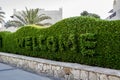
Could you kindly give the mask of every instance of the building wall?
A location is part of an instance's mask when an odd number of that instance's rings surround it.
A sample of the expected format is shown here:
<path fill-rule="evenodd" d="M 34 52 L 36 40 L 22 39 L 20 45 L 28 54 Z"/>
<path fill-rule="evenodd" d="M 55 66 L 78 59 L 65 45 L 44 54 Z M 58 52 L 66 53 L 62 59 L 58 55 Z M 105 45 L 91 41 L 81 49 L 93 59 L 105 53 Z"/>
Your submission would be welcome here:
<path fill-rule="evenodd" d="M 0 7 L 0 10 L 2 10 L 2 7 Z"/>
<path fill-rule="evenodd" d="M 114 0 L 113 5 L 113 11 L 109 17 L 106 18 L 109 20 L 119 20 L 120 18 L 120 0 Z"/>
<path fill-rule="evenodd" d="M 120 0 L 116 0 L 114 1 L 115 3 L 113 5 L 114 12 L 119 10 L 120 8 Z"/>
<path fill-rule="evenodd" d="M 55 10 L 49 11 L 51 10 L 48 11 L 43 9 L 39 11 L 39 14 L 44 14 L 52 18 L 53 19 L 46 20 L 42 22 L 48 22 L 52 24 L 53 24 L 61 20 L 62 20 L 62 8 L 59 8 L 59 10 Z"/>

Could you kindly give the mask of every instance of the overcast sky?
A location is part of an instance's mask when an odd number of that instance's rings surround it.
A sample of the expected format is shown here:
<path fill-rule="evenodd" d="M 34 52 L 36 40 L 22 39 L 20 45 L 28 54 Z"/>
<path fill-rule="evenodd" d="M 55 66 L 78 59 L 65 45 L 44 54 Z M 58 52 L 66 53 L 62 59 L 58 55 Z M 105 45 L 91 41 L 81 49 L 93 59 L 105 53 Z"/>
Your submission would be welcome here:
<path fill-rule="evenodd" d="M 3 11 L 6 12 L 6 20 L 10 19 L 9 15 L 10 17 L 13 13 L 13 9 L 22 10 L 26 9 L 25 8 L 25 7 L 30 8 L 43 8 L 47 10 L 57 10 L 62 7 L 63 9 L 63 18 L 65 18 L 73 16 L 79 16 L 82 11 L 87 10 L 88 12 L 95 13 L 101 16 L 102 19 L 103 17 L 103 19 L 107 17 L 109 15 L 108 12 L 108 11 L 112 9 L 113 4 L 113 0 L 0 0 L 0 6 L 1 6 Z"/>

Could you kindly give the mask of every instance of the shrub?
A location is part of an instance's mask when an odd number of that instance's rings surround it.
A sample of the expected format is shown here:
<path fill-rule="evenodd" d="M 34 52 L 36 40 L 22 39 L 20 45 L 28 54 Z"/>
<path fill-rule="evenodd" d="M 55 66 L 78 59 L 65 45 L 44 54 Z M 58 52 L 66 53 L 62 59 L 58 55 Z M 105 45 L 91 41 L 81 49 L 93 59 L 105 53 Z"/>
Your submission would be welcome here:
<path fill-rule="evenodd" d="M 14 33 L 6 32 L 0 32 L 0 44 L 2 40 L 2 46 L 0 49 L 0 51 L 9 52 L 24 55 L 37 57 L 55 60 L 68 62 L 72 62 L 89 65 L 96 66 L 100 66 L 109 68 L 120 69 L 120 44 L 120 21 L 108 21 L 97 19 L 85 17 L 71 17 L 73 18 L 68 18 L 61 21 L 55 24 L 48 28 L 40 28 L 32 27 L 28 26 L 20 28 L 19 30 Z"/>

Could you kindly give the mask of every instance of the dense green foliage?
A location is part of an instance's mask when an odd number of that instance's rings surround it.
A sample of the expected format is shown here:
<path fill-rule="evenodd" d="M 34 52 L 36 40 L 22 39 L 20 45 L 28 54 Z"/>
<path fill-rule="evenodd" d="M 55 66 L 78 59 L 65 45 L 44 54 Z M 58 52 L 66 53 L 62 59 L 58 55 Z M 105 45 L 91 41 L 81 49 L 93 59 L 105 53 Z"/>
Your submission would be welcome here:
<path fill-rule="evenodd" d="M 18 54 L 36 57 L 44 58 L 53 60 L 69 62 L 73 62 L 83 64 L 95 66 L 99 66 L 111 68 L 120 69 L 120 25 L 120 21 L 108 21 L 91 18 L 85 17 L 71 17 L 73 18 L 68 18 L 61 21 L 55 24 L 48 28 L 40 28 L 32 27 L 28 26 L 20 28 L 19 30 L 14 33 L 4 32 L 0 32 L 0 43 L 3 43 L 1 44 L 0 45 L 0 51 L 8 52 Z"/>

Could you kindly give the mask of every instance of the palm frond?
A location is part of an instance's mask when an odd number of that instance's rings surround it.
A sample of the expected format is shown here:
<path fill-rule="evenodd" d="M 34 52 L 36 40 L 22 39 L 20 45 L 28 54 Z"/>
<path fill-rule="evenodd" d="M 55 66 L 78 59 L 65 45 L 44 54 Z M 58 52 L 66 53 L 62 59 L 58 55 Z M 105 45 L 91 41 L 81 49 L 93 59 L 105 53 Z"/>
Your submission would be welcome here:
<path fill-rule="evenodd" d="M 44 26 L 49 26 L 53 24 L 50 23 L 39 23 L 35 25 Z"/>
<path fill-rule="evenodd" d="M 5 12 L 0 11 L 0 14 L 5 14 Z"/>
<path fill-rule="evenodd" d="M 0 15 L 1 18 L 5 18 L 4 15 Z"/>
<path fill-rule="evenodd" d="M 11 27 L 19 27 L 24 25 L 20 22 L 18 21 L 7 21 L 5 24 L 5 26 L 6 28 Z"/>
<path fill-rule="evenodd" d="M 47 16 L 43 16 L 39 17 L 39 22 L 43 21 L 47 19 L 51 19 L 51 17 Z"/>
<path fill-rule="evenodd" d="M 14 14 L 14 15 L 18 20 L 16 21 L 19 21 L 24 24 L 26 24 L 26 20 L 25 22 L 23 14 L 19 12 L 19 14 Z"/>

